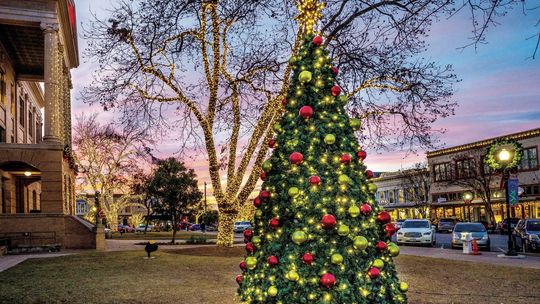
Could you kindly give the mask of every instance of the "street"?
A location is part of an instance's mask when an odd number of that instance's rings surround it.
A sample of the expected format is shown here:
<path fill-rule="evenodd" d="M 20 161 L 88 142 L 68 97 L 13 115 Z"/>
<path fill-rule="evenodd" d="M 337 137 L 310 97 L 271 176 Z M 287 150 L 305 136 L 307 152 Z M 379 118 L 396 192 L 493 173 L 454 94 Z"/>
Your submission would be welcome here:
<path fill-rule="evenodd" d="M 491 251 L 497 251 L 495 252 L 503 251 L 507 249 L 507 245 L 508 235 L 501 235 L 498 233 L 490 233 L 489 236 L 491 240 Z M 443 247 L 449 249 L 451 248 L 451 243 L 452 233 L 436 233 L 436 247 L 439 248 Z M 395 234 L 392 238 L 392 241 L 396 241 Z M 413 245 L 403 245 L 406 246 L 415 246 Z"/>

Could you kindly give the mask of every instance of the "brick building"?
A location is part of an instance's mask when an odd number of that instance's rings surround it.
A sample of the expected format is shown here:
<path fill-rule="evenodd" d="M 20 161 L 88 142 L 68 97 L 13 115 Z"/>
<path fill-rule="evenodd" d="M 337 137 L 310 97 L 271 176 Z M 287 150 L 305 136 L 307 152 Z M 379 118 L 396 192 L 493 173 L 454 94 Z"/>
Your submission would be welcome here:
<path fill-rule="evenodd" d="M 103 248 L 102 233 L 90 224 L 75 216 L 75 166 L 71 151 L 71 69 L 79 65 L 74 0 L 1 0 L 0 5 L 0 178 L 0 238 L 8 239 L 12 247 L 55 244 L 65 248 Z"/>

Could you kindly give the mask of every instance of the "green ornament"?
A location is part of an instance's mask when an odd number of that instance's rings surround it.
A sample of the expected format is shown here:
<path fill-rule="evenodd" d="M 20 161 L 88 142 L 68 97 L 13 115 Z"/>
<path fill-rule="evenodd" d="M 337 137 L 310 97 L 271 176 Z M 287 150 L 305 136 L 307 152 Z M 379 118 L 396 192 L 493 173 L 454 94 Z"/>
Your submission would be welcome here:
<path fill-rule="evenodd" d="M 307 240 L 307 236 L 305 232 L 300 230 L 294 231 L 291 237 L 294 243 L 299 245 L 303 243 Z"/>
<path fill-rule="evenodd" d="M 269 172 L 272 168 L 272 163 L 268 160 L 264 162 L 263 161 L 262 168 L 264 172 Z"/>
<path fill-rule="evenodd" d="M 353 247 L 358 250 L 364 250 L 366 249 L 368 245 L 368 241 L 365 237 L 361 236 L 358 236 L 354 238 Z"/>
<path fill-rule="evenodd" d="M 338 235 L 343 236 L 347 236 L 350 232 L 350 228 L 346 225 L 343 224 L 338 227 Z"/>
<path fill-rule="evenodd" d="M 344 105 L 348 103 L 348 99 L 347 95 L 342 95 L 339 97 L 339 101 Z"/>
<path fill-rule="evenodd" d="M 278 292 L 278 291 L 277 287 L 273 286 L 270 286 L 267 291 L 268 295 L 272 297 L 273 297 L 277 296 Z"/>
<path fill-rule="evenodd" d="M 288 191 L 288 195 L 292 197 L 295 197 L 299 195 L 299 189 L 296 187 L 290 187 Z"/>
<path fill-rule="evenodd" d="M 290 270 L 286 275 L 286 278 L 291 281 L 297 281 L 299 280 L 299 276 L 298 272 L 294 270 Z"/>
<path fill-rule="evenodd" d="M 384 267 L 384 261 L 383 261 L 380 259 L 375 259 L 372 264 L 372 266 L 377 268 L 380 269 Z"/>
<path fill-rule="evenodd" d="M 400 291 L 405 292 L 407 292 L 409 287 L 407 283 L 403 282 L 402 281 L 399 285 L 399 287 Z"/>
<path fill-rule="evenodd" d="M 255 213 L 256 217 L 262 217 L 263 214 L 262 211 L 263 210 L 257 209 Z"/>
<path fill-rule="evenodd" d="M 303 83 L 311 81 L 312 77 L 312 73 L 309 71 L 302 71 L 299 75 L 299 81 Z"/>
<path fill-rule="evenodd" d="M 279 123 L 275 123 L 277 124 L 274 124 L 273 128 L 274 132 L 278 133 L 281 132 L 281 128 L 282 129 L 280 124 Z"/>
<path fill-rule="evenodd" d="M 399 247 L 394 243 L 390 243 L 388 246 L 388 250 L 389 254 L 393 257 L 395 257 L 399 255 L 400 251 Z"/>
<path fill-rule="evenodd" d="M 348 211 L 351 216 L 351 217 L 355 218 L 356 217 L 360 214 L 360 208 L 358 207 L 359 206 L 353 205 L 349 207 Z M 258 211 L 260 211 L 259 209 Z"/>
<path fill-rule="evenodd" d="M 369 192 L 374 194 L 374 192 L 375 194 L 377 190 L 377 186 L 373 183 L 370 183 L 369 182 L 368 187 Z"/>
<path fill-rule="evenodd" d="M 257 236 L 253 236 L 251 242 L 256 246 L 260 245 L 261 241 L 261 238 Z"/>
<path fill-rule="evenodd" d="M 356 131 L 357 130 L 359 130 L 361 126 L 361 120 L 357 118 L 351 118 L 349 121 L 349 123 L 352 129 Z"/>
<path fill-rule="evenodd" d="M 295 63 L 297 60 L 298 59 L 294 56 L 293 55 L 290 59 L 291 64 L 292 63 Z"/>
<path fill-rule="evenodd" d="M 340 175 L 338 178 L 338 183 L 344 185 L 349 184 L 350 182 L 350 178 L 346 175 Z"/>
<path fill-rule="evenodd" d="M 324 142 L 329 145 L 334 144 L 336 140 L 335 135 L 331 134 L 327 134 L 324 138 Z"/>
<path fill-rule="evenodd" d="M 336 253 L 331 256 L 331 262 L 334 264 L 339 265 L 343 263 L 343 256 L 340 254 Z"/>
<path fill-rule="evenodd" d="M 256 268 L 257 263 L 257 259 L 254 257 L 247 257 L 245 260 L 246 265 L 248 269 L 252 270 Z"/>

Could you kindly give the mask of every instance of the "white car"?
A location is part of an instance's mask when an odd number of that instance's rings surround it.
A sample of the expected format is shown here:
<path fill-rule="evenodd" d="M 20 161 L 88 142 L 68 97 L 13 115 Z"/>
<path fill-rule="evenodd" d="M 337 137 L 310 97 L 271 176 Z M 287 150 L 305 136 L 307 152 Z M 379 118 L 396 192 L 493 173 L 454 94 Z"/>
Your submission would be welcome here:
<path fill-rule="evenodd" d="M 397 241 L 398 245 L 403 244 L 412 244 L 429 245 L 434 246 L 436 245 L 435 226 L 432 226 L 429 220 L 416 219 L 414 220 L 408 220 L 404 221 L 400 229 L 397 234 Z"/>
<path fill-rule="evenodd" d="M 240 233 L 247 229 L 248 229 L 252 228 L 251 223 L 248 221 L 240 221 L 234 223 L 234 227 L 233 229 L 235 233 Z"/>
<path fill-rule="evenodd" d="M 136 232 L 145 232 L 145 224 L 140 224 L 135 228 Z M 146 232 L 151 232 L 153 227 L 153 225 L 148 225 L 148 229 L 147 227 Z"/>

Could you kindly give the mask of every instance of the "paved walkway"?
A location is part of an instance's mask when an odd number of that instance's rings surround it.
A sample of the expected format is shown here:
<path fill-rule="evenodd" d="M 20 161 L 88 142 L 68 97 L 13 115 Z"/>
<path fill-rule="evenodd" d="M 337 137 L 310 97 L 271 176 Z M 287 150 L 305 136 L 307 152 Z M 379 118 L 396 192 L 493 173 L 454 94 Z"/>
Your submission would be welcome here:
<path fill-rule="evenodd" d="M 17 255 L 12 255 L 0 256 L 0 272 L 10 268 L 28 259 L 37 258 L 48 258 L 53 257 L 64 256 L 74 254 L 71 252 L 59 252 L 57 253 L 43 253 L 39 254 Z"/>
<path fill-rule="evenodd" d="M 406 246 L 400 246 L 400 250 L 401 254 L 435 258 L 485 263 L 515 267 L 519 267 L 540 269 L 540 257 L 536 256 L 527 256 L 523 259 L 500 258 L 497 256 L 503 252 L 481 252 L 481 255 L 467 255 L 462 253 L 462 250 L 456 250 L 437 248 L 430 248 Z"/>

